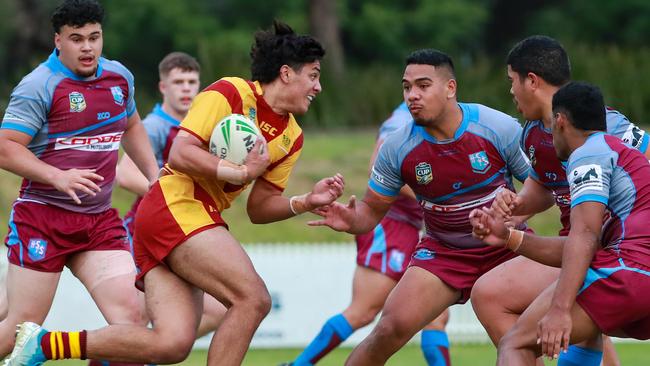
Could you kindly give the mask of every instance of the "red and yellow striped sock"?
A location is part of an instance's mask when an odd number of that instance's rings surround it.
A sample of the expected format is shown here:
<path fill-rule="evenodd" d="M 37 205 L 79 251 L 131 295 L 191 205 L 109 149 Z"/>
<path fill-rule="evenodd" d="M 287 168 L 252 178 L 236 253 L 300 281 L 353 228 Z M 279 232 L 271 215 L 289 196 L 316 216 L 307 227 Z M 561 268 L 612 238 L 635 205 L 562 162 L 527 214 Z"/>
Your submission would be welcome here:
<path fill-rule="evenodd" d="M 41 339 L 41 348 L 46 358 L 50 360 L 56 360 L 72 358 L 75 359 L 86 359 L 86 341 L 87 333 L 85 330 L 80 332 L 49 332 L 43 335 Z"/>

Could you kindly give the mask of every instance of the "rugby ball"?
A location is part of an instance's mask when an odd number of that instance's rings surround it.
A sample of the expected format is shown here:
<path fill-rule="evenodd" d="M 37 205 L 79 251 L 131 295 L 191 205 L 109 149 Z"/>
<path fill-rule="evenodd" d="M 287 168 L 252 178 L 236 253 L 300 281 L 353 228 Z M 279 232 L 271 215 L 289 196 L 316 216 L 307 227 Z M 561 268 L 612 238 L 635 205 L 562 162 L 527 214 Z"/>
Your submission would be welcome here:
<path fill-rule="evenodd" d="M 212 132 L 209 144 L 209 149 L 210 153 L 235 164 L 243 164 L 247 155 L 253 147 L 258 137 L 263 138 L 255 123 L 245 116 L 238 114 L 232 114 L 227 116 L 217 123 Z"/>

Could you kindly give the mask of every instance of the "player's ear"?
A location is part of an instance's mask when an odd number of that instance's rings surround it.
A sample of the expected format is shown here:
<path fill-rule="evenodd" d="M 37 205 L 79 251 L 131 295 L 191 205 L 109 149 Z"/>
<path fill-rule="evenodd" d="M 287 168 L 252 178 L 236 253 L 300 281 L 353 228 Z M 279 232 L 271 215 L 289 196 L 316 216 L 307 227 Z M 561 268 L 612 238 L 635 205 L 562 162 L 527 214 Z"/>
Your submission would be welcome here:
<path fill-rule="evenodd" d="M 54 41 L 56 49 L 59 50 L 61 49 L 61 37 L 59 33 L 54 33 Z"/>
<path fill-rule="evenodd" d="M 530 72 L 529 72 L 526 77 L 527 80 L 532 89 L 538 89 L 540 86 L 542 79 L 537 74 Z"/>
<path fill-rule="evenodd" d="M 447 81 L 447 99 L 452 99 L 456 97 L 457 88 L 457 84 L 456 80 L 452 78 Z"/>
<path fill-rule="evenodd" d="M 285 64 L 281 66 L 279 74 L 280 79 L 285 83 L 287 83 L 289 82 L 291 78 L 291 74 L 293 71 L 290 66 L 289 66 Z"/>

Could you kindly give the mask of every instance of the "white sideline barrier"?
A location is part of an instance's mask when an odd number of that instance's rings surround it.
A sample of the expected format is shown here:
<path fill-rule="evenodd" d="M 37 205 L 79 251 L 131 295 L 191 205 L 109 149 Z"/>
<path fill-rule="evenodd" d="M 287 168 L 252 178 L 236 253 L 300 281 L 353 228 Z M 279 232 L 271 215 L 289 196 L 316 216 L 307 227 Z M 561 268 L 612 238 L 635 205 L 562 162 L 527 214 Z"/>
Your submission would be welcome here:
<path fill-rule="evenodd" d="M 326 320 L 333 315 L 342 311 L 350 301 L 351 293 L 351 281 L 355 265 L 356 248 L 353 243 L 331 244 L 305 244 L 250 244 L 245 247 L 259 273 L 265 281 L 273 299 L 273 308 L 256 333 L 252 343 L 252 347 L 303 347 L 312 339 Z M 69 271 L 65 270 L 50 313 L 44 325 L 51 329 L 71 330 L 76 329 L 93 329 L 105 325 L 104 320 L 84 288 Z M 452 342 L 488 342 L 487 335 L 473 313 L 470 305 L 452 306 L 448 332 Z M 368 326 L 352 335 L 346 342 L 347 345 L 354 345 L 360 342 L 369 332 L 372 326 Z M 198 340 L 196 344 L 197 348 L 208 348 L 209 336 Z"/>

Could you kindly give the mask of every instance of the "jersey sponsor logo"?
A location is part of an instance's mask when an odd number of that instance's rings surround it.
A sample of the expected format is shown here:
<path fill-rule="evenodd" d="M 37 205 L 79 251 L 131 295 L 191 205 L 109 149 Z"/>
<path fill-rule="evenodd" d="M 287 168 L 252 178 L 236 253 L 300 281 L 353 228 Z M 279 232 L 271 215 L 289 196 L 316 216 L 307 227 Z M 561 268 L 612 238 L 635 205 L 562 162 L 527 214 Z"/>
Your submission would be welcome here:
<path fill-rule="evenodd" d="M 6 111 L 3 117 L 3 120 L 10 120 L 16 122 L 25 122 L 25 120 L 13 114 L 8 111 Z"/>
<path fill-rule="evenodd" d="M 419 162 L 415 167 L 415 174 L 417 183 L 421 185 L 425 185 L 431 182 L 433 178 L 432 173 L 432 169 L 430 164 L 425 162 Z"/>
<path fill-rule="evenodd" d="M 78 136 L 57 138 L 55 144 L 55 150 L 73 149 L 75 150 L 93 152 L 101 152 L 118 150 L 123 132 L 117 132 L 94 136 Z"/>
<path fill-rule="evenodd" d="M 570 206 L 571 204 L 571 194 L 558 194 L 554 192 L 553 193 L 556 203 L 560 206 Z"/>
<path fill-rule="evenodd" d="M 389 256 L 389 260 L 388 264 L 392 271 L 395 272 L 401 272 L 403 271 L 403 267 L 406 256 L 403 252 L 396 249 L 392 249 Z"/>
<path fill-rule="evenodd" d="M 262 122 L 261 121 L 260 126 L 261 131 L 268 133 L 270 136 L 274 136 L 275 137 L 277 133 L 277 129 L 270 124 L 266 122 Z"/>
<path fill-rule="evenodd" d="M 571 196 L 574 197 L 584 191 L 593 190 L 603 191 L 604 187 L 602 177 L 602 169 L 600 165 L 594 164 L 586 164 L 588 165 L 578 166 L 572 171 L 570 177 L 570 188 Z"/>
<path fill-rule="evenodd" d="M 99 121 L 107 119 L 109 119 L 111 116 L 110 112 L 101 112 L 97 113 L 97 120 Z"/>
<path fill-rule="evenodd" d="M 117 105 L 122 106 L 124 105 L 124 95 L 122 90 L 120 86 L 114 86 L 110 88 L 114 101 Z"/>
<path fill-rule="evenodd" d="M 473 172 L 481 174 L 485 174 L 491 166 L 487 155 L 485 151 L 479 151 L 479 152 L 468 155 L 470 161 L 471 167 Z"/>
<path fill-rule="evenodd" d="M 383 175 L 382 175 L 376 171 L 375 167 L 373 166 L 371 173 L 372 179 L 376 180 L 379 183 L 384 184 L 385 182 Z"/>
<path fill-rule="evenodd" d="M 425 248 L 421 248 L 416 250 L 413 254 L 413 258 L 415 259 L 422 260 L 430 260 L 435 258 L 435 252 L 432 250 Z"/>
<path fill-rule="evenodd" d="M 75 113 L 81 112 L 85 110 L 87 105 L 86 104 L 85 99 L 82 93 L 75 91 L 74 91 L 69 94 L 70 112 L 77 112 Z"/>
<path fill-rule="evenodd" d="M 535 166 L 536 162 L 535 151 L 535 147 L 532 145 L 530 145 L 528 149 L 528 157 L 531 165 L 534 166 Z"/>
<path fill-rule="evenodd" d="M 284 146 L 284 147 L 288 149 L 290 147 L 291 143 L 291 139 L 285 134 L 283 134 L 282 139 L 282 143 Z"/>
<path fill-rule="evenodd" d="M 46 253 L 47 249 L 47 241 L 43 239 L 39 238 L 30 239 L 28 246 L 28 254 L 29 258 L 33 261 L 39 261 L 45 258 Z"/>
<path fill-rule="evenodd" d="M 252 107 L 250 107 L 249 110 L 249 119 L 253 121 L 255 121 L 256 117 L 256 109 Z"/>
<path fill-rule="evenodd" d="M 635 125 L 631 124 L 627 129 L 621 139 L 625 143 L 638 150 L 641 146 L 645 132 Z"/>

